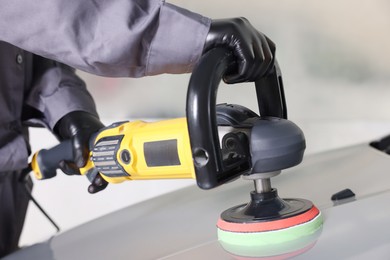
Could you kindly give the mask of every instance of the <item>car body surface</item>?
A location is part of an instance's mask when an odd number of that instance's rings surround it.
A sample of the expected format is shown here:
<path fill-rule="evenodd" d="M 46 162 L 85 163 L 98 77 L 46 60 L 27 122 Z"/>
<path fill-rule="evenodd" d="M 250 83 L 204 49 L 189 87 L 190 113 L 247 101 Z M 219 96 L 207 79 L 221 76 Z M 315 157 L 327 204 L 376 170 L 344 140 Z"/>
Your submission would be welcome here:
<path fill-rule="evenodd" d="M 195 185 L 172 192 L 120 210 L 53 237 L 47 241 L 24 248 L 5 258 L 9 260 L 24 259 L 51 259 L 55 260 L 70 259 L 232 259 L 236 258 L 223 249 L 217 240 L 216 223 L 220 213 L 229 208 L 249 201 L 249 194 L 253 189 L 253 182 L 239 179 L 211 190 L 201 190 Z M 372 147 L 367 143 L 307 156 L 300 165 L 283 171 L 282 174 L 272 179 L 272 187 L 277 188 L 281 198 L 303 198 L 312 201 L 322 212 L 324 219 L 322 231 L 310 249 L 296 256 L 296 259 L 388 259 L 390 255 L 390 178 L 390 156 Z M 356 196 L 335 201 L 331 200 L 332 195 L 349 188 Z"/>

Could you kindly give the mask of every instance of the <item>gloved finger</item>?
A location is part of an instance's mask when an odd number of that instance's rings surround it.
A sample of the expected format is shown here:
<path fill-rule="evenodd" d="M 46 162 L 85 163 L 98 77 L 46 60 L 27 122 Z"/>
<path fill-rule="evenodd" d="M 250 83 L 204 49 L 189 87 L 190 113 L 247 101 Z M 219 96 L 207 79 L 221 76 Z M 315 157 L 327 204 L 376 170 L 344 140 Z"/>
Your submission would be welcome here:
<path fill-rule="evenodd" d="M 93 194 L 105 189 L 108 185 L 108 182 L 102 178 L 100 174 L 97 174 L 92 182 L 89 186 L 88 188 L 88 192 L 91 194 Z"/>
<path fill-rule="evenodd" d="M 245 42 L 240 45 L 234 49 L 234 54 L 237 60 L 238 69 L 236 73 L 228 74 L 230 75 L 225 75 L 224 80 L 226 83 L 231 84 L 247 81 L 248 77 L 249 77 L 250 71 L 253 65 L 253 62 L 255 57 L 252 46 Z"/>
<path fill-rule="evenodd" d="M 241 17 L 241 18 L 235 20 L 239 27 L 240 28 L 236 28 L 236 33 L 234 34 L 242 38 L 235 39 L 231 44 L 237 61 L 238 67 L 237 73 L 233 73 L 225 76 L 224 81 L 229 84 L 231 84 L 248 81 L 252 72 L 253 68 L 253 64 L 256 58 L 256 55 L 254 51 L 253 46 L 252 40 L 254 29 L 253 27 L 246 18 Z M 239 30 L 243 30 L 240 34 Z"/>
<path fill-rule="evenodd" d="M 255 56 L 248 80 L 249 81 L 253 81 L 262 76 L 267 65 L 266 63 L 268 62 L 269 56 L 269 50 L 266 48 L 264 48 L 263 39 L 264 39 L 263 35 L 259 34 L 258 35 L 256 31 L 256 37 L 254 37 L 252 47 L 253 45 L 253 50 L 255 54 Z"/>
<path fill-rule="evenodd" d="M 87 135 L 82 134 L 78 134 L 72 138 L 73 147 L 74 161 L 78 168 L 81 168 L 85 166 L 89 158 L 89 140 L 87 139 Z"/>
<path fill-rule="evenodd" d="M 274 42 L 271 40 L 265 35 L 264 36 L 271 51 L 273 57 L 275 57 L 276 46 Z"/>
<path fill-rule="evenodd" d="M 66 174 L 69 175 L 81 175 L 81 174 L 78 167 L 73 163 L 69 162 L 61 161 L 59 164 L 60 169 Z"/>
<path fill-rule="evenodd" d="M 273 54 L 271 49 L 264 34 L 259 33 L 257 32 L 258 37 L 256 38 L 256 42 L 254 45 L 254 49 L 256 54 L 257 54 L 253 68 L 254 70 L 250 81 L 254 81 L 266 75 L 270 67 L 273 62 Z M 263 60 L 257 57 L 261 55 L 263 58 Z"/>
<path fill-rule="evenodd" d="M 275 61 L 275 56 L 276 46 L 274 42 L 269 39 L 266 35 L 262 35 L 264 36 L 264 45 L 268 46 L 267 47 L 267 51 L 269 51 L 269 62 L 267 63 L 268 65 L 265 71 L 265 74 L 268 74 L 272 69 L 274 65 Z"/>
<path fill-rule="evenodd" d="M 246 64 L 241 63 L 239 67 L 238 75 L 229 75 L 227 79 L 229 83 L 233 83 L 251 81 L 255 81 L 260 77 L 264 76 L 273 60 L 275 49 L 275 45 L 263 34 L 259 32 L 246 20 L 247 25 L 246 26 L 250 32 L 251 38 L 242 41 L 246 43 L 251 43 L 251 45 L 242 46 L 241 48 L 242 52 L 241 61 L 246 61 Z M 270 43 L 269 45 L 268 40 Z"/>

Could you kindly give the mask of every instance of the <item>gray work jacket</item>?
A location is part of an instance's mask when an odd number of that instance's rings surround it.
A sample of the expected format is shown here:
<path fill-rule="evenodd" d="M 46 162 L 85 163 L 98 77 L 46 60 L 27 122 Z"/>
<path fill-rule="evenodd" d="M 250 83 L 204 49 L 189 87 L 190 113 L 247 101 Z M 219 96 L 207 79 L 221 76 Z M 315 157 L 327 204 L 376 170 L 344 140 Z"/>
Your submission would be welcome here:
<path fill-rule="evenodd" d="M 4 171 L 17 170 L 25 168 L 28 162 L 29 149 L 27 129 L 27 124 L 39 124 L 52 129 L 58 120 L 66 114 L 72 111 L 86 111 L 97 115 L 95 105 L 91 96 L 88 92 L 83 81 L 75 75 L 74 69 L 64 65 L 24 51 L 7 43 L 0 41 L 0 172 Z"/>
<path fill-rule="evenodd" d="M 0 40 L 5 41 L 26 50 L 44 57 L 59 61 L 78 69 L 98 75 L 116 77 L 139 77 L 164 73 L 182 73 L 191 72 L 194 65 L 201 56 L 207 34 L 211 23 L 210 19 L 160 0 L 96 0 L 92 1 L 78 0 L 39 0 L 39 2 L 27 0 L 0 0 Z"/>
<path fill-rule="evenodd" d="M 193 67 L 201 56 L 211 20 L 200 15 L 167 3 L 162 0 L 96 0 L 92 1 L 78 0 L 42 0 L 38 2 L 26 0 L 0 0 L 0 40 L 41 56 L 63 63 L 75 68 L 98 75 L 114 77 L 139 77 L 164 73 L 182 73 L 191 72 Z M 26 164 L 27 152 L 21 132 L 21 105 L 27 104 L 43 112 L 47 124 L 51 127 L 66 110 L 78 109 L 84 102 L 75 102 L 80 93 L 87 94 L 83 85 L 77 80 L 73 78 L 73 74 L 57 66 L 48 72 L 48 76 L 43 77 L 37 87 L 33 87 L 29 93 L 25 88 L 31 87 L 26 78 L 32 78 L 31 71 L 32 56 L 17 48 L 10 51 L 4 50 L 0 55 L 0 109 L 5 109 L 0 118 L 0 126 L 7 130 L 0 130 L 0 135 L 13 137 L 7 142 L 0 143 L 0 170 L 23 168 Z M 17 54 L 22 55 L 23 63 L 17 64 Z M 63 102 L 65 107 L 59 108 L 57 101 Z M 47 84 L 51 81 L 62 84 Z M 22 99 L 22 94 L 30 93 Z"/>

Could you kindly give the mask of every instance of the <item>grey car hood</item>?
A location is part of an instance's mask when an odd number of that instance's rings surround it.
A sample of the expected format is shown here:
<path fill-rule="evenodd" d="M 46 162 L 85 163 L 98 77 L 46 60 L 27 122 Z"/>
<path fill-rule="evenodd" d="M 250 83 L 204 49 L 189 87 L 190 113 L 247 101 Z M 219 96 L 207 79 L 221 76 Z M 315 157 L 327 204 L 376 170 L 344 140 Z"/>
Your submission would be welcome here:
<path fill-rule="evenodd" d="M 240 179 L 209 191 L 202 190 L 195 186 L 182 189 L 123 209 L 58 235 L 43 243 L 25 248 L 5 258 L 10 260 L 23 259 L 51 259 L 55 260 L 72 259 L 233 259 L 222 248 L 217 241 L 216 222 L 221 212 L 233 206 L 249 202 L 249 192 L 254 189 L 251 182 Z M 390 156 L 378 151 L 366 144 L 363 144 L 343 149 L 307 156 L 299 166 L 286 170 L 280 175 L 274 178 L 272 183 L 282 198 L 293 197 L 309 199 L 321 210 L 324 216 L 324 224 L 322 232 L 316 244 L 308 251 L 300 255 L 295 259 L 388 259 L 390 255 L 390 178 Z M 347 188 L 351 189 L 356 195 L 355 199 L 350 199 L 336 205 L 330 199 L 333 194 Z"/>

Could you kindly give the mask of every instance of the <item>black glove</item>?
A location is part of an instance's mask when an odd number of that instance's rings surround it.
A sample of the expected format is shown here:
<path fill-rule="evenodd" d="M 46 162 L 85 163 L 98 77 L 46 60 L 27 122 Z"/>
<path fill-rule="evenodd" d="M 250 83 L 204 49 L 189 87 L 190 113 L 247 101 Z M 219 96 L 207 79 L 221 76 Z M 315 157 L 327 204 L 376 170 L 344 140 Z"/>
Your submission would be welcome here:
<path fill-rule="evenodd" d="M 93 194 L 105 189 L 107 187 L 108 183 L 108 182 L 104 180 L 102 176 L 98 173 L 93 179 L 91 183 L 88 188 L 88 192 L 91 194 Z"/>
<path fill-rule="evenodd" d="M 263 34 L 259 32 L 244 18 L 235 18 L 231 19 L 213 20 L 205 42 L 204 53 L 215 47 L 224 46 L 231 49 L 237 58 L 238 66 L 238 71 L 232 74 L 225 76 L 224 81 L 231 84 L 240 82 L 253 81 L 265 75 L 272 67 L 274 60 L 275 48 L 275 44 Z"/>
<path fill-rule="evenodd" d="M 75 165 L 71 162 L 61 162 L 60 167 L 64 173 L 69 175 L 80 174 L 79 168 L 84 167 L 89 157 L 89 140 L 92 135 L 105 126 L 101 123 L 98 117 L 89 113 L 81 111 L 75 111 L 66 115 L 58 121 L 53 130 L 53 131 L 60 140 L 68 139 L 72 139 L 73 152 Z M 88 188 L 89 193 L 96 193 L 106 188 L 108 184 L 98 173 L 91 179 L 91 184 Z"/>
<path fill-rule="evenodd" d="M 67 139 L 71 139 L 73 148 L 74 162 L 78 168 L 84 167 L 87 162 L 89 155 L 89 140 L 92 134 L 104 127 L 103 123 L 101 123 L 98 117 L 87 112 L 81 111 L 75 111 L 66 115 L 60 119 L 54 127 L 53 131 L 57 137 L 61 140 Z"/>

